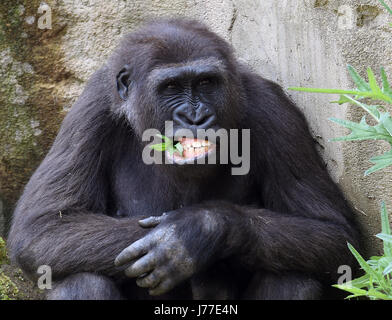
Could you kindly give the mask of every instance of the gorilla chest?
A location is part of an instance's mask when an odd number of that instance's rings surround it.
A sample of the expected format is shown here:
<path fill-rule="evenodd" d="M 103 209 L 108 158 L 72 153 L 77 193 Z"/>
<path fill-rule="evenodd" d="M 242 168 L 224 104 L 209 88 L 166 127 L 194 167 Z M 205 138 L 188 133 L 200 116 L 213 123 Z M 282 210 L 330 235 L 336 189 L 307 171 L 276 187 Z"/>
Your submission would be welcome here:
<path fill-rule="evenodd" d="M 248 204 L 252 203 L 252 197 L 244 181 L 232 176 L 217 176 L 206 179 L 202 181 L 189 178 L 181 183 L 175 182 L 162 175 L 155 174 L 151 167 L 143 167 L 136 170 L 131 167 L 126 167 L 116 173 L 112 182 L 111 210 L 114 215 L 121 216 L 156 215 L 160 215 L 165 212 L 209 200 L 225 200 L 241 204 Z"/>

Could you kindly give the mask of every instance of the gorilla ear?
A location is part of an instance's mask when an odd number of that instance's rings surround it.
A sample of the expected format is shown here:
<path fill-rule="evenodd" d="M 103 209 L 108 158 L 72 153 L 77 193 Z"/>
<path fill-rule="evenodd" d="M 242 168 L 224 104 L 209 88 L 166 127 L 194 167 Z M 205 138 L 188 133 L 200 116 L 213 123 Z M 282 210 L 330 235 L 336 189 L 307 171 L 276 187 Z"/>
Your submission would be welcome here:
<path fill-rule="evenodd" d="M 117 89 L 120 96 L 122 100 L 126 100 L 128 96 L 128 89 L 131 82 L 130 78 L 131 74 L 130 66 L 129 65 L 125 65 L 118 74 L 117 77 Z"/>

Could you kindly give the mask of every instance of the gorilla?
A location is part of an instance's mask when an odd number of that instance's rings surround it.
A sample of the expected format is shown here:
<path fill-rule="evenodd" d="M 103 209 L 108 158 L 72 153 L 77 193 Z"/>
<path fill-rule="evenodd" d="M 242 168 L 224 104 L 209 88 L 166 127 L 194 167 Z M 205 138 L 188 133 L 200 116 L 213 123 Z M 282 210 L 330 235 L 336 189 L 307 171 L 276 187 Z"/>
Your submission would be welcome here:
<path fill-rule="evenodd" d="M 169 18 L 147 22 L 134 32 L 125 36 L 111 57 L 90 79 L 84 91 L 65 118 L 51 149 L 28 183 L 16 207 L 8 239 L 11 258 L 32 279 L 37 279 L 37 269 L 43 264 L 51 267 L 54 285 L 47 299 L 319 299 L 325 297 L 331 284 L 337 283 L 339 266 L 353 264 L 346 242 L 358 246 L 359 235 L 352 209 L 330 177 L 317 151 L 304 116 L 278 85 L 255 74 L 237 61 L 230 45 L 202 24 L 194 20 Z M 233 164 L 195 164 L 193 160 L 208 155 L 211 143 L 177 135 L 180 129 L 227 129 L 250 129 L 250 168 L 247 174 L 233 175 L 230 170 Z M 141 156 L 148 143 L 142 137 L 144 131 L 153 128 L 162 132 L 166 121 L 173 121 L 173 139 L 185 147 L 187 152 L 175 154 L 187 163 L 146 164 Z"/>

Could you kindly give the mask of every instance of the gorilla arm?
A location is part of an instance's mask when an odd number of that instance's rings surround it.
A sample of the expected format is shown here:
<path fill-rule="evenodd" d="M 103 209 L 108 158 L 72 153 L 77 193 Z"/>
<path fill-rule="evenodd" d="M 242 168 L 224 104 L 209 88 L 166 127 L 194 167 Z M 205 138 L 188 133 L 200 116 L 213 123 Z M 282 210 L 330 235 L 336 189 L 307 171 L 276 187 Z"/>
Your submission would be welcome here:
<path fill-rule="evenodd" d="M 325 218 L 315 218 L 235 205 L 227 202 L 209 202 L 195 206 L 179 209 L 159 218 L 153 217 L 139 221 L 143 226 L 156 228 L 149 233 L 122 251 L 116 259 L 116 265 L 131 264 L 125 271 L 127 277 L 138 277 L 137 284 L 142 287 L 148 288 L 151 295 L 159 295 L 167 292 L 183 281 L 204 270 L 215 262 L 224 259 L 235 261 L 252 272 L 267 270 L 274 272 L 296 271 L 311 274 L 318 278 L 327 277 L 331 279 L 338 269 L 339 265 L 350 264 L 352 260 L 346 246 L 346 240 L 357 246 L 355 233 L 347 222 Z M 315 209 L 334 210 L 320 206 Z"/>
<path fill-rule="evenodd" d="M 108 198 L 107 178 L 105 174 L 108 159 L 111 136 L 116 129 L 114 122 L 109 113 L 111 101 L 110 90 L 105 87 L 107 70 L 103 69 L 95 73 L 81 96 L 66 117 L 59 133 L 50 151 L 27 185 L 15 211 L 8 241 L 11 257 L 31 278 L 36 276 L 37 268 L 41 265 L 48 265 L 52 268 L 53 278 L 62 277 L 73 273 L 86 271 L 97 272 L 116 277 L 124 276 L 122 270 L 114 266 L 113 260 L 121 250 L 144 235 L 146 231 L 139 227 L 137 223 L 138 218 L 116 219 L 106 215 Z"/>
<path fill-rule="evenodd" d="M 309 273 L 319 276 L 325 275 L 329 279 L 336 274 L 339 265 L 348 264 L 354 261 L 347 247 L 347 241 L 358 247 L 358 232 L 353 213 L 336 184 L 331 179 L 315 147 L 315 142 L 311 136 L 304 116 L 276 84 L 255 75 L 245 74 L 243 80 L 248 99 L 249 117 L 254 147 L 252 154 L 253 169 L 252 174 L 263 200 L 263 209 L 244 210 L 243 213 L 249 223 L 244 229 L 249 233 L 247 251 L 243 256 L 248 265 L 254 268 L 261 266 L 272 271 L 287 271 L 291 270 Z"/>

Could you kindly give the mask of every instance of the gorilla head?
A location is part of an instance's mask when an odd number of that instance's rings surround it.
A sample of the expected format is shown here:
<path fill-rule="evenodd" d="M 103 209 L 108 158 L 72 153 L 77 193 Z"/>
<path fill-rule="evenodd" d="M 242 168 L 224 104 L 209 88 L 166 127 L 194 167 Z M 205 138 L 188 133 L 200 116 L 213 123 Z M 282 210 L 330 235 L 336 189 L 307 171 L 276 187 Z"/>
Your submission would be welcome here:
<path fill-rule="evenodd" d="M 186 149 L 181 159 L 193 163 L 193 160 L 208 153 L 215 144 L 199 139 L 181 138 L 185 135 L 182 129 L 189 129 L 193 137 L 197 137 L 197 129 L 213 129 L 214 133 L 221 128 L 229 129 L 236 128 L 236 124 L 240 118 L 240 87 L 237 66 L 231 49 L 226 42 L 197 22 L 193 21 L 177 21 L 175 25 L 169 20 L 147 24 L 138 31 L 127 36 L 123 41 L 122 45 L 115 53 L 109 63 L 113 65 L 110 69 L 116 73 L 117 85 L 115 89 L 118 99 L 114 104 L 115 112 L 126 118 L 139 138 L 146 129 L 154 128 L 163 133 L 165 121 L 173 121 L 173 139 L 179 141 Z"/>

